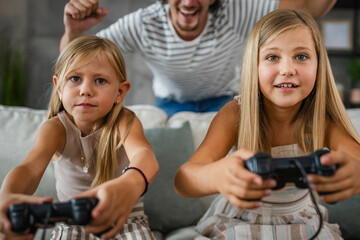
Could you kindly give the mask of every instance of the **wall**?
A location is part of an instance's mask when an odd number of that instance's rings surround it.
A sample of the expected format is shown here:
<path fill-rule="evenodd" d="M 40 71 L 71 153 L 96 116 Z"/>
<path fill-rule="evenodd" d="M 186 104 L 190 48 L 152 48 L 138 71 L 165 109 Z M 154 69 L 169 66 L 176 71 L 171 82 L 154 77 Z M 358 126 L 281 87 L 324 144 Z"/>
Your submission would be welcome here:
<path fill-rule="evenodd" d="M 68 0 L 4 0 L 0 0 L 0 38 L 11 38 L 14 45 L 20 49 L 23 49 L 27 58 L 27 106 L 34 108 L 38 108 L 43 109 L 47 108 L 52 82 L 53 66 L 59 52 L 58 48 L 60 40 L 64 30 L 63 21 L 63 9 Z M 154 104 L 154 99 L 151 83 L 151 74 L 144 64 L 139 55 L 125 55 L 129 79 L 133 85 L 126 98 L 125 104 Z M 86 34 L 92 34 L 115 21 L 119 17 L 127 13 L 148 5 L 156 0 L 101 0 L 100 5 L 109 8 L 109 15 L 97 26 Z M 330 55 L 330 59 L 336 80 L 344 86 L 345 99 L 347 99 L 350 85 L 350 79 L 346 73 L 346 66 L 349 60 L 349 55 L 334 54 L 336 55 Z M 343 17 L 351 15 L 351 9 L 334 9 L 324 18 L 335 18 L 339 16 Z"/>
<path fill-rule="evenodd" d="M 353 107 L 348 101 L 349 97 L 349 93 L 351 86 L 351 79 L 347 72 L 347 66 L 352 56 L 359 56 L 359 44 L 355 41 L 360 41 L 359 37 L 354 37 L 355 32 L 351 32 L 350 38 L 353 42 L 353 50 L 335 51 L 328 50 L 328 53 L 334 76 L 335 79 L 338 84 L 342 85 L 343 89 L 344 99 L 344 103 L 346 107 Z M 338 0 L 338 7 L 332 9 L 327 15 L 317 21 L 321 27 L 323 23 L 329 20 L 335 21 L 342 20 L 350 20 L 352 27 L 356 27 L 355 20 L 358 24 L 360 19 L 356 19 L 355 11 L 359 11 L 358 9 L 352 8 L 349 0 Z M 344 2 L 346 4 L 350 4 L 350 6 L 344 6 Z"/>
<path fill-rule="evenodd" d="M 53 67 L 59 52 L 59 42 L 64 30 L 63 19 L 63 11 L 67 0 L 5 0 L 0 0 L 0 38 L 10 38 L 14 46 L 22 48 L 27 59 L 27 106 L 34 108 L 43 109 L 47 108 L 52 84 Z M 153 104 L 154 100 L 151 83 L 151 74 L 138 55 L 124 55 L 127 67 L 129 81 L 133 84 L 126 98 L 125 104 L 140 104 L 142 103 Z M 127 13 L 148 5 L 154 2 L 153 0 L 123 0 L 119 1 L 109 0 L 101 0 L 100 5 L 109 9 L 109 14 L 100 24 L 86 34 L 92 34 L 115 21 L 119 17 Z"/>

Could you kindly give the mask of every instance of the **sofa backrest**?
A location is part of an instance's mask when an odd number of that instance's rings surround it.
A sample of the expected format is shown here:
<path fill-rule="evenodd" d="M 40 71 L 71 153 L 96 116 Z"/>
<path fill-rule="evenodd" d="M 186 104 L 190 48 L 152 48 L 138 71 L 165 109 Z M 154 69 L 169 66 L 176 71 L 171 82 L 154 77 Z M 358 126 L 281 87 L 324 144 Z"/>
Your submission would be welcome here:
<path fill-rule="evenodd" d="M 46 119 L 47 110 L 39 110 L 23 107 L 10 107 L 0 105 L 0 159 L 1 163 L 0 174 L 0 182 L 1 184 L 6 175 L 12 169 L 23 161 L 33 146 L 37 130 Z M 199 145 L 206 133 L 206 131 L 215 113 L 198 114 L 189 112 L 175 114 L 172 118 L 168 119 L 166 114 L 163 110 L 151 105 L 133 105 L 129 107 L 139 118 L 143 125 L 144 129 L 160 127 L 176 127 L 180 126 L 185 122 L 189 120 L 193 135 L 195 148 Z M 53 168 L 51 162 L 45 173 L 35 194 L 45 196 L 52 196 L 57 201 Z"/>
<path fill-rule="evenodd" d="M 46 110 L 38 110 L 22 107 L 10 107 L 0 106 L 0 159 L 1 163 L 0 174 L 0 182 L 2 182 L 8 172 L 23 161 L 31 149 L 34 142 L 36 133 L 41 124 L 46 120 Z M 52 167 L 48 167 L 35 194 L 45 196 L 52 196 L 56 198 L 55 181 Z"/>
<path fill-rule="evenodd" d="M 12 169 L 23 161 L 33 146 L 37 130 L 46 119 L 47 110 L 37 110 L 24 107 L 9 107 L 0 105 L 0 160 L 1 162 L 0 175 L 1 184 L 6 175 Z M 142 122 L 145 129 L 146 128 L 161 127 L 166 125 L 167 119 L 167 114 L 160 109 L 149 105 L 137 105 L 128 107 L 133 110 Z M 56 194 L 54 174 L 52 164 L 50 163 L 43 177 L 35 194 L 45 196 L 53 196 L 56 201 L 58 200 Z"/>
<path fill-rule="evenodd" d="M 30 150 L 33 144 L 37 130 L 46 119 L 46 110 L 37 110 L 24 107 L 9 107 L 0 105 L 0 159 L 1 163 L 0 174 L 0 181 L 1 183 L 8 172 L 23 161 Z M 180 127 L 184 122 L 189 121 L 194 141 L 194 150 L 198 147 L 205 136 L 209 126 L 216 113 L 215 112 L 205 113 L 183 112 L 176 113 L 169 120 L 163 110 L 151 105 L 133 105 L 127 107 L 134 111 L 142 123 L 144 128 L 165 127 Z M 48 167 L 35 194 L 46 196 L 53 196 L 57 200 L 56 195 L 54 174 L 53 173 L 52 163 L 50 163 L 50 167 Z M 347 111 L 358 133 L 360 133 L 360 109 L 348 109 Z"/>

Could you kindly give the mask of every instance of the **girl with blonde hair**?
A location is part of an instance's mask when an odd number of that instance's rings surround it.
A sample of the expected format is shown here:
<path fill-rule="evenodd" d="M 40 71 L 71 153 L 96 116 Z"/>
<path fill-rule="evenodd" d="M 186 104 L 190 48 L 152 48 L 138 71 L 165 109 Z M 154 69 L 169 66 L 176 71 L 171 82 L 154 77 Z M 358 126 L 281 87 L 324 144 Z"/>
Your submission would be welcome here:
<path fill-rule="evenodd" d="M 245 161 L 258 152 L 265 152 L 274 157 L 292 157 L 306 155 L 325 147 L 330 149 L 330 153 L 322 155 L 320 160 L 323 165 L 337 165 L 335 175 L 327 177 L 311 174 L 306 175 L 312 190 L 328 194 L 320 195 L 320 200 L 328 203 L 341 201 L 360 193 L 360 140 L 348 117 L 336 87 L 325 48 L 317 24 L 311 16 L 304 12 L 284 9 L 272 12 L 262 18 L 254 27 L 249 37 L 243 63 L 240 97 L 230 102 L 220 110 L 212 122 L 204 140 L 192 157 L 178 170 L 175 181 L 176 188 L 179 194 L 186 197 L 200 197 L 216 193 L 220 193 L 198 224 L 196 229 L 199 234 L 198 239 L 307 239 L 317 237 L 321 239 L 342 239 L 338 224 L 329 224 L 326 220 L 327 214 L 324 206 L 319 210 L 316 202 L 308 189 L 297 188 L 292 182 L 279 190 L 271 190 L 277 185 L 274 179 L 264 179 L 245 168 Z M 226 155 L 235 144 L 238 150 Z"/>
<path fill-rule="evenodd" d="M 64 225 L 57 227 L 53 234 L 53 239 L 66 239 L 71 236 L 77 235 L 79 239 L 88 239 L 91 233 L 97 234 L 102 233 L 100 238 L 131 239 L 154 239 L 147 222 L 143 209 L 142 195 L 146 192 L 148 185 L 154 178 L 158 170 L 158 165 L 153 150 L 145 137 L 141 123 L 134 113 L 123 106 L 124 98 L 130 87 L 126 74 L 124 60 L 118 48 L 109 40 L 91 36 L 79 38 L 71 42 L 61 53 L 56 63 L 53 81 L 54 85 L 49 108 L 48 120 L 43 123 L 38 132 L 33 147 L 23 163 L 11 171 L 4 181 L 1 189 L 0 220 L 2 225 L 7 225 L 6 229 L 10 230 L 10 223 L 6 216 L 6 212 L 10 204 L 22 202 L 37 203 L 47 200 L 52 200 L 52 197 L 39 197 L 24 195 L 34 193 L 49 162 L 53 159 L 57 194 L 60 201 L 67 201 L 72 198 L 87 197 L 98 197 L 98 203 L 92 211 L 93 220 L 87 226 L 83 227 Z M 24 232 L 23 236 L 29 237 L 29 232 Z"/>

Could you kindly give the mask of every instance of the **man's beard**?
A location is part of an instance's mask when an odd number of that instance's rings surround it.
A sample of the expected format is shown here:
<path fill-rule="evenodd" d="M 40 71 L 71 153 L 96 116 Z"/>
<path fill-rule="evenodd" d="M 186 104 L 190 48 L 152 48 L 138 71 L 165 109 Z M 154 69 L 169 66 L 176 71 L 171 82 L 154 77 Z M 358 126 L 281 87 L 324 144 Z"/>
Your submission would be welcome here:
<path fill-rule="evenodd" d="M 198 24 L 197 24 L 193 27 L 184 27 L 178 22 L 176 22 L 177 27 L 182 31 L 187 32 L 191 32 L 197 30 L 198 26 Z"/>

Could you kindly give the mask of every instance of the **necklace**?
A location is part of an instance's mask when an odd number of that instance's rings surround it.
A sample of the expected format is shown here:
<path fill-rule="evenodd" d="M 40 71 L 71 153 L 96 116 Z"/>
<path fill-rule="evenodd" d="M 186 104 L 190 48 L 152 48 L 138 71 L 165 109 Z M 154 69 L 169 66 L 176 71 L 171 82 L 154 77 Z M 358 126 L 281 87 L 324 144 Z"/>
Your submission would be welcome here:
<path fill-rule="evenodd" d="M 88 173 L 88 162 L 84 156 L 81 156 L 81 162 L 85 163 L 84 164 L 84 165 L 82 169 L 84 173 Z"/>
<path fill-rule="evenodd" d="M 82 143 L 80 139 L 80 136 L 78 139 L 80 145 L 81 157 L 80 159 L 83 164 L 83 166 L 82 170 L 84 173 L 88 173 L 89 169 L 89 166 L 88 161 L 85 156 Z M 95 145 L 89 157 L 90 160 L 96 148 Z"/>

